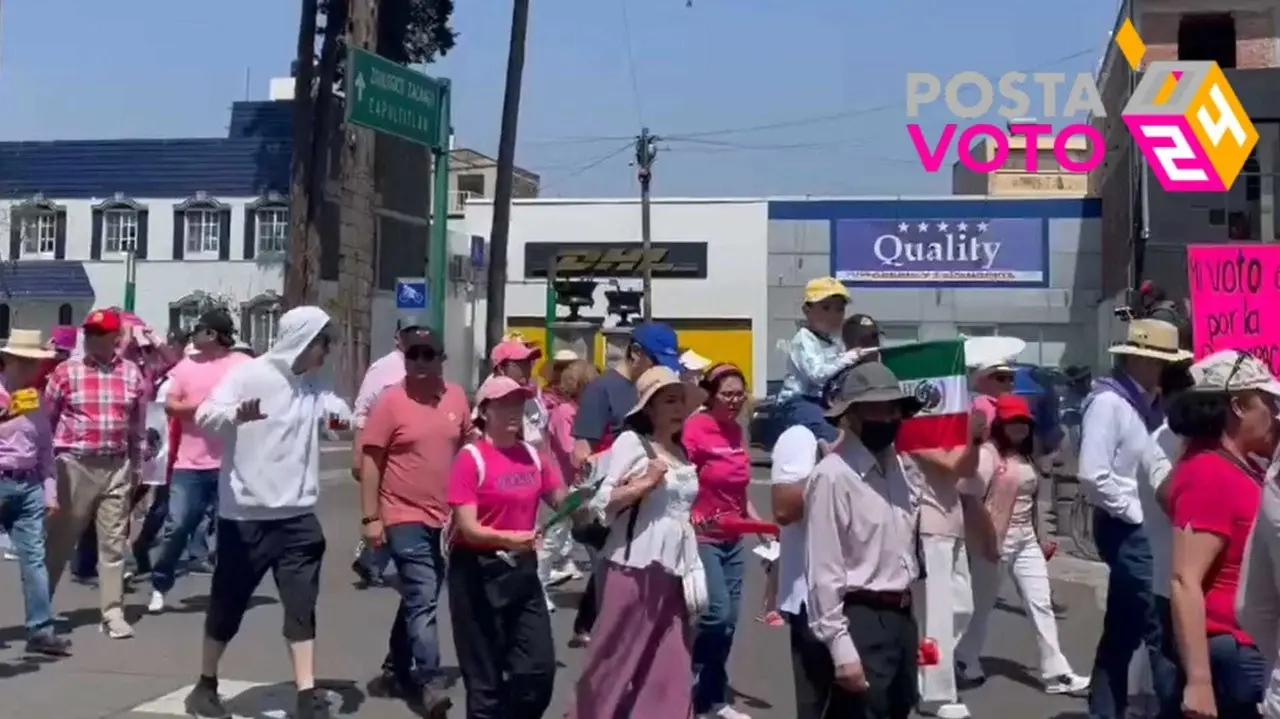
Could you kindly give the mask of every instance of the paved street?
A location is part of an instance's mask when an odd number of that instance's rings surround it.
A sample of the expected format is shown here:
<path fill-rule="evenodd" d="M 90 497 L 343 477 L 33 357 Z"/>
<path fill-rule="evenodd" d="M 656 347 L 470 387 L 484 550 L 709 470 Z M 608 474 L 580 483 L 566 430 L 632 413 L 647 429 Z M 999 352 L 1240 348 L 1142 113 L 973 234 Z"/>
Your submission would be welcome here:
<path fill-rule="evenodd" d="M 129 615 L 136 620 L 137 638 L 112 642 L 96 632 L 96 590 L 70 584 L 58 594 L 57 609 L 68 615 L 75 656 L 59 661 L 37 661 L 23 655 L 21 595 L 16 563 L 8 562 L 0 570 L 0 653 L 1 719 L 97 719 L 107 717 L 150 719 L 181 715 L 181 698 L 197 674 L 200 630 L 209 579 L 197 577 L 181 579 L 174 595 L 182 600 L 182 608 L 157 616 L 144 615 L 147 585 L 137 588 L 127 602 Z M 391 589 L 358 591 L 348 566 L 358 521 L 357 490 L 345 475 L 346 456 L 339 451 L 325 454 L 325 484 L 321 514 L 330 543 L 320 607 L 319 670 L 342 714 L 370 719 L 394 719 L 413 716 L 402 704 L 366 696 L 366 684 L 376 673 L 385 650 L 386 634 L 397 604 Z M 1007 591 L 1011 605 L 996 613 L 985 666 L 992 679 L 966 697 L 976 717 L 1083 718 L 1081 699 L 1044 697 L 1033 672 L 1036 649 L 1029 624 L 1019 613 L 1016 597 Z M 280 614 L 270 582 L 260 588 L 258 601 L 228 653 L 224 667 L 223 689 L 238 715 L 257 718 L 285 717 L 293 698 L 287 654 L 280 636 Z M 750 576 L 730 672 L 744 708 L 758 719 L 791 718 L 791 672 L 786 629 L 768 628 L 754 621 L 762 592 L 763 574 L 755 567 Z M 1061 626 L 1065 652 L 1079 672 L 1086 673 L 1101 622 L 1094 591 L 1088 584 L 1060 582 L 1055 585 L 1056 599 L 1067 608 Z M 581 666 L 582 651 L 563 648 L 572 623 L 571 608 L 554 615 L 560 651 L 561 672 L 550 717 L 562 716 Z M 1097 574 L 1087 564 L 1059 561 L 1054 572 L 1096 582 Z M 441 622 L 446 665 L 454 665 L 448 617 Z M 572 585 L 556 598 L 567 608 L 577 599 Z M 754 487 L 756 501 L 768 501 L 763 487 Z M 461 686 L 454 691 L 461 705 Z"/>

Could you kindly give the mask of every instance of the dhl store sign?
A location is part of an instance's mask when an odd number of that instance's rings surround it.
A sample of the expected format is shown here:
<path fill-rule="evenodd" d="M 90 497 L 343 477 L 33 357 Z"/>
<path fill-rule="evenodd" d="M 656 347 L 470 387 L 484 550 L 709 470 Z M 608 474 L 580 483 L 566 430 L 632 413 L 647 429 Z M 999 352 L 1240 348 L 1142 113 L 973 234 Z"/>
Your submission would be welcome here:
<path fill-rule="evenodd" d="M 598 243 L 526 243 L 523 248 L 523 284 L 539 286 L 544 294 L 549 275 L 559 282 L 579 280 L 596 283 L 591 305 L 580 308 L 581 322 L 599 325 L 611 311 L 605 294 L 614 290 L 640 290 L 646 269 L 652 273 L 654 292 L 654 319 L 670 324 L 677 332 L 682 349 L 690 349 L 716 362 L 731 362 L 741 367 L 748 378 L 753 378 L 753 331 L 751 316 L 726 316 L 711 299 L 719 290 L 712 278 L 706 242 L 654 242 L 647 249 L 639 242 Z M 566 338 L 579 338 L 571 345 L 580 351 L 585 349 L 602 370 L 618 356 L 625 344 L 626 330 L 574 330 L 581 323 L 569 323 L 570 309 L 562 304 L 557 310 L 553 347 L 548 350 L 545 300 L 536 315 L 527 306 L 513 307 L 508 298 L 508 329 L 543 349 L 544 357 L 571 344 Z M 638 314 L 629 318 L 633 323 L 641 320 Z"/>

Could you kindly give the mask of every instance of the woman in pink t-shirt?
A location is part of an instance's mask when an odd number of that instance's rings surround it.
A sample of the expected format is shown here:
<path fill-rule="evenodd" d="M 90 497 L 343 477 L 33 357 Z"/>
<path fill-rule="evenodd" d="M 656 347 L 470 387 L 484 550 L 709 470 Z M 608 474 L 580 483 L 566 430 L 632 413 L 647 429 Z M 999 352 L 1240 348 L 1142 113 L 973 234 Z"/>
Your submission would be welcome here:
<path fill-rule="evenodd" d="M 565 495 L 556 471 L 539 457 L 534 448 L 520 439 L 524 406 L 533 390 L 511 378 L 495 375 L 486 379 L 477 392 L 477 428 L 483 432 L 481 438 L 463 448 L 453 463 L 446 497 L 452 510 L 447 578 L 451 618 L 461 673 L 466 690 L 466 716 L 541 717 L 551 702 L 556 668 L 553 635 L 534 550 L 537 539 L 536 520 L 540 500 L 557 507 Z"/>
<path fill-rule="evenodd" d="M 589 361 L 578 359 L 569 362 L 555 371 L 556 385 L 547 387 L 544 397 L 556 397 L 554 404 L 549 404 L 548 441 L 544 447 L 544 456 L 549 456 L 555 464 L 565 485 L 577 484 L 578 478 L 572 460 L 575 439 L 572 435 L 572 427 L 578 411 L 578 400 L 584 387 L 598 375 L 596 368 Z M 569 523 L 560 523 L 551 528 L 543 539 L 540 568 L 545 586 L 551 586 L 582 577 L 582 573 L 572 559 L 574 544 Z"/>
<path fill-rule="evenodd" d="M 689 458 L 697 470 L 698 492 L 692 508 L 692 517 L 697 529 L 699 554 L 706 572 L 709 603 L 708 610 L 699 617 L 692 653 L 695 676 L 694 713 L 730 718 L 744 717 L 730 706 L 727 664 L 739 615 L 747 551 L 741 536 L 718 529 L 717 518 L 758 518 L 746 495 L 751 473 L 750 459 L 744 431 L 738 419 L 746 399 L 746 377 L 736 365 L 725 363 L 709 367 L 700 383 L 706 411 L 693 413 L 684 424 L 681 440 Z"/>

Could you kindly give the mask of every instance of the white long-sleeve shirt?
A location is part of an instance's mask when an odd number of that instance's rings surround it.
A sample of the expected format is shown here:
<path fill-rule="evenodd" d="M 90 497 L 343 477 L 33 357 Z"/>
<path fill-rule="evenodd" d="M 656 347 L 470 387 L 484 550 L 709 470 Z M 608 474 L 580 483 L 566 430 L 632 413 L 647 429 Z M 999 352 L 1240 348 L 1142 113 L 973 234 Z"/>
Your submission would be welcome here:
<path fill-rule="evenodd" d="M 1263 489 L 1261 506 L 1247 545 L 1236 600 L 1235 609 L 1239 623 L 1252 639 L 1268 665 L 1269 678 L 1262 703 L 1262 716 L 1266 719 L 1280 719 L 1280 648 L 1280 485 L 1277 481 L 1277 466 L 1274 459 Z"/>
<path fill-rule="evenodd" d="M 336 397 L 319 386 L 313 372 L 297 374 L 292 367 L 296 359 L 329 324 L 329 316 L 317 307 L 304 306 L 288 311 L 279 319 L 277 340 L 272 349 L 260 357 L 233 367 L 198 409 L 194 420 L 205 431 L 218 434 L 224 442 L 219 491 L 219 517 L 232 520 L 284 519 L 311 513 L 318 499 L 319 473 L 320 422 L 335 408 Z M 258 399 L 263 419 L 243 423 L 237 422 L 237 410 L 244 401 Z"/>
<path fill-rule="evenodd" d="M 1141 524 L 1144 517 L 1139 488 L 1139 475 L 1148 456 L 1153 439 L 1144 419 L 1126 399 L 1116 393 L 1103 391 L 1090 399 L 1082 420 L 1082 439 L 1078 462 L 1078 474 L 1082 487 L 1091 503 L 1116 518 L 1132 524 Z"/>

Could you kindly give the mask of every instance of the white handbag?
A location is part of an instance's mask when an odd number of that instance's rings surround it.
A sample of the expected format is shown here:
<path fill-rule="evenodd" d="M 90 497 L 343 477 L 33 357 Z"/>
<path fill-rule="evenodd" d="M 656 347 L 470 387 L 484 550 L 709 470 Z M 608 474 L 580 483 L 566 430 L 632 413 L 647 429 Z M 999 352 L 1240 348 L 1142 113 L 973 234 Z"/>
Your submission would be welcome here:
<path fill-rule="evenodd" d="M 688 620 L 692 622 L 697 620 L 699 616 L 707 611 L 709 607 L 709 596 L 705 568 L 698 553 L 696 540 L 691 526 L 684 542 L 684 571 L 682 577 L 682 588 L 688 614 Z M 692 559 L 687 556 L 691 544 L 693 548 Z"/>

